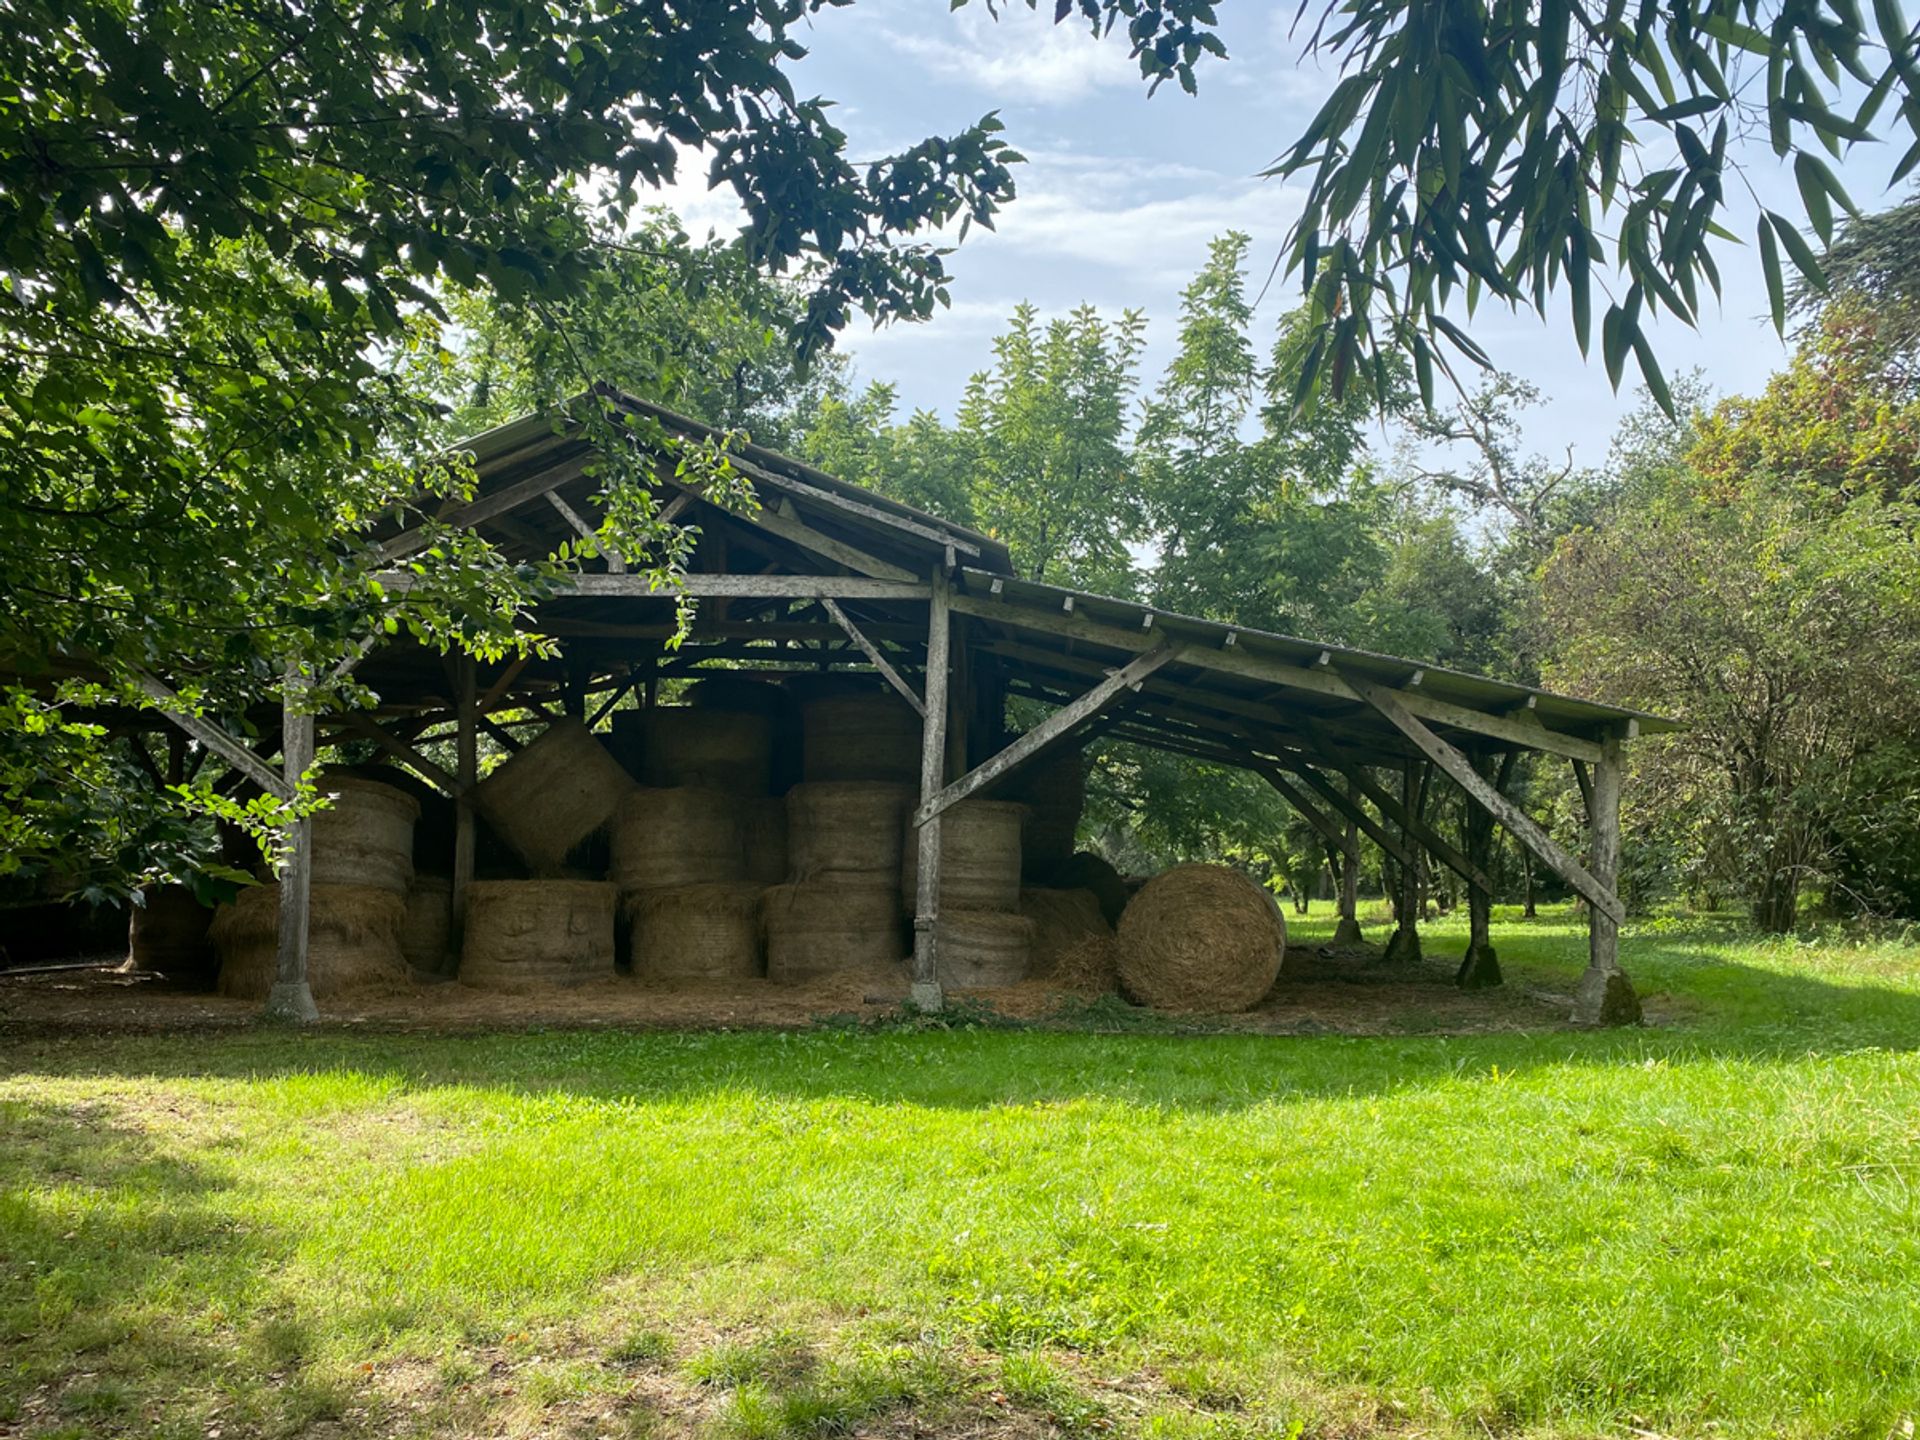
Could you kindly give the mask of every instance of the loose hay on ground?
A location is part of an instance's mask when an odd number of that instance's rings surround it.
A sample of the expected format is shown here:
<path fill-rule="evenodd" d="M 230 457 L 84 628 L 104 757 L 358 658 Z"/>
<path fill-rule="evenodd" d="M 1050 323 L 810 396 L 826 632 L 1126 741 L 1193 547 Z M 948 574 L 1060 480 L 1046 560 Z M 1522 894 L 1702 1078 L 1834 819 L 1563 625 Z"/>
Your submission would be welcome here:
<path fill-rule="evenodd" d="M 1284 921 L 1268 893 L 1240 871 L 1221 865 L 1188 864 L 1174 867 L 1151 880 L 1128 905 L 1118 928 L 1118 967 L 1123 990 L 1136 1002 L 1165 1010 L 1219 1012 L 1246 1010 L 1265 996 L 1279 974 L 1284 954 Z"/>

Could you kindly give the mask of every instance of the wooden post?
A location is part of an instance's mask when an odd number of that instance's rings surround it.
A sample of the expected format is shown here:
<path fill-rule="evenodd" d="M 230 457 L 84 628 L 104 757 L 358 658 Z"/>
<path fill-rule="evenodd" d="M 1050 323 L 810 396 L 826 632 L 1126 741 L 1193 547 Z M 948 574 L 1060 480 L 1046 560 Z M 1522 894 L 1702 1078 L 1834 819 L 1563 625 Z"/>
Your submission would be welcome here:
<path fill-rule="evenodd" d="M 1503 983 L 1495 949 L 1490 940 L 1491 890 L 1481 883 L 1470 878 L 1467 882 L 1469 921 L 1469 945 L 1455 976 L 1455 983 L 1462 989 L 1492 988 Z M 1473 867 L 1484 874 L 1491 863 L 1494 822 L 1492 813 L 1483 807 L 1468 803 L 1464 816 L 1464 839 L 1467 856 Z M 1493 783 L 1496 789 L 1504 789 L 1513 761 L 1513 753 L 1509 751 Z"/>
<path fill-rule="evenodd" d="M 935 573 L 930 600 L 920 794 L 922 808 L 929 806 L 944 788 L 951 637 L 948 581 L 944 570 Z M 944 824 L 937 814 L 917 825 L 918 863 L 910 998 L 923 1010 L 938 1011 L 944 1002 L 938 976 L 938 903 L 941 875 L 941 835 Z"/>
<path fill-rule="evenodd" d="M 1357 824 L 1348 818 L 1339 850 L 1338 891 L 1338 922 L 1332 941 L 1334 946 L 1350 946 L 1364 943 L 1364 936 L 1357 919 L 1357 895 L 1360 864 L 1359 835 Z M 1347 794 L 1349 801 L 1357 806 L 1352 782 L 1349 778 Z"/>
<path fill-rule="evenodd" d="M 302 1025 L 317 1022 L 318 1014 L 307 975 L 312 861 L 310 820 L 304 818 L 293 821 L 286 829 L 286 855 L 281 870 L 275 978 L 265 1004 L 265 1018 L 282 1023 Z M 313 763 L 315 751 L 315 724 L 302 674 L 298 666 L 288 666 L 283 692 L 282 777 L 290 790 L 297 786 Z"/>
<path fill-rule="evenodd" d="M 1399 835 L 1406 857 L 1397 867 L 1395 890 L 1395 928 L 1386 945 L 1382 958 L 1389 961 L 1412 963 L 1422 959 L 1417 924 L 1420 901 L 1419 854 L 1417 841 L 1410 828 L 1404 824 L 1399 827 Z M 1416 763 L 1409 760 L 1402 763 L 1400 804 L 1405 817 L 1418 816 L 1420 792 Z"/>
<path fill-rule="evenodd" d="M 1576 989 L 1572 1018 L 1577 1025 L 1629 1025 L 1641 1022 L 1641 1004 L 1618 960 L 1618 917 L 1597 904 L 1589 906 L 1590 962 Z M 1619 737 L 1610 734 L 1602 743 L 1601 756 L 1592 769 L 1589 817 L 1591 835 L 1590 874 L 1610 894 L 1616 894 L 1620 859 L 1619 803 L 1623 778 Z"/>
<path fill-rule="evenodd" d="M 456 779 L 459 785 L 455 815 L 455 843 L 451 887 L 451 917 L 455 941 L 462 939 L 467 891 L 473 877 L 475 860 L 475 818 L 470 792 L 477 778 L 477 740 L 476 671 L 472 656 L 462 654 L 454 663 L 456 735 Z"/>

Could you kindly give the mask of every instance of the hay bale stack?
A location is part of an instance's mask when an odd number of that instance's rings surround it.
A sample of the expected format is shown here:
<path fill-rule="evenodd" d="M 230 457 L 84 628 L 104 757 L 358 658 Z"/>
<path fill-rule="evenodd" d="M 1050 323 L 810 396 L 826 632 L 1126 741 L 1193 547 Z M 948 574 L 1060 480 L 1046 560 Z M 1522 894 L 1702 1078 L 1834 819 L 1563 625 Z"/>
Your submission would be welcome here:
<path fill-rule="evenodd" d="M 1127 882 L 1111 864 L 1099 855 L 1084 851 L 1075 854 L 1062 864 L 1055 866 L 1047 888 L 1091 891 L 1097 898 L 1102 912 L 1109 926 L 1117 926 L 1134 892 Z"/>
<path fill-rule="evenodd" d="M 314 813 L 311 822 L 312 884 L 318 885 L 363 886 L 405 893 L 414 875 L 414 831 L 421 807 L 414 797 L 393 786 L 348 775 L 330 774 L 323 776 L 316 787 L 321 794 L 333 797 L 327 807 Z"/>
<path fill-rule="evenodd" d="M 536 876 L 553 876 L 563 872 L 568 853 L 607 823 L 623 796 L 633 788 L 631 778 L 581 720 L 567 718 L 554 724 L 474 787 L 472 801 L 491 826 L 525 861 Z"/>
<path fill-rule="evenodd" d="M 1086 793 L 1086 761 L 1079 748 L 1067 747 L 1048 752 L 1014 774 L 1006 788 L 1007 796 L 1028 806 L 1022 837 L 1023 877 L 1035 883 L 1072 888 L 1074 883 L 1061 880 L 1052 872 L 1074 855 L 1078 828 L 1084 810 Z"/>
<path fill-rule="evenodd" d="M 400 940 L 406 905 L 405 896 L 385 887 L 316 885 L 311 885 L 307 970 L 308 984 L 316 1000 L 364 991 L 398 988 L 409 982 Z M 220 958 L 219 994 L 240 998 L 265 999 L 276 977 L 280 885 L 273 883 L 243 889 L 232 903 L 219 907 L 209 933 Z"/>
<path fill-rule="evenodd" d="M 217 966 L 208 936 L 213 914 L 185 885 L 171 884 L 145 887 L 139 902 L 131 907 L 128 928 L 128 958 L 123 968 L 130 973 L 156 973 L 191 983 L 204 984 L 213 980 Z"/>
<path fill-rule="evenodd" d="M 1083 949 L 1089 941 L 1110 942 L 1113 933 L 1095 893 L 1085 889 L 1025 889 L 1020 892 L 1020 913 L 1035 924 L 1030 974 L 1042 978 L 1054 976 L 1068 957 Z"/>
<path fill-rule="evenodd" d="M 942 826 L 939 907 L 946 909 L 1011 912 L 1017 909 L 1020 898 L 1022 826 L 1027 807 L 1014 802 L 968 799 L 951 806 L 934 823 Z M 909 912 L 915 907 L 918 872 L 918 831 L 909 823 L 903 832 L 902 897 Z"/>
<path fill-rule="evenodd" d="M 1122 988 L 1136 1002 L 1163 1010 L 1222 1012 L 1247 1009 L 1265 996 L 1277 978 L 1285 952 L 1284 923 L 1268 892 L 1238 870 L 1219 864 L 1178 865 L 1151 880 L 1130 902 L 1119 924 L 1117 960 Z"/>
<path fill-rule="evenodd" d="M 1029 972 L 1035 924 L 1022 915 L 985 910 L 956 909 L 940 911 L 937 947 L 938 977 L 943 986 L 958 989 L 991 988 L 1015 984 L 1025 979 Z"/>
<path fill-rule="evenodd" d="M 542 879 L 527 881 L 476 881 L 467 890 L 459 980 L 477 988 L 512 990 L 569 984 L 614 973 L 615 945 L 614 924 L 618 893 L 614 885 L 598 882 Z"/>
<path fill-rule="evenodd" d="M 400 942 L 403 955 L 411 968 L 432 975 L 452 974 L 458 964 L 453 945 L 451 880 L 445 876 L 417 875 L 407 892 Z"/>
<path fill-rule="evenodd" d="M 744 858 L 744 878 L 764 886 L 778 884 L 786 879 L 789 868 L 788 815 L 785 797 L 763 796 L 745 800 L 741 811 L 742 843 Z"/>
<path fill-rule="evenodd" d="M 740 797 L 704 787 L 634 789 L 622 800 L 613 818 L 610 877 L 624 893 L 701 884 L 738 882 L 746 878 Z"/>
<path fill-rule="evenodd" d="M 626 899 L 631 928 L 630 959 L 634 975 L 660 979 L 720 979 L 757 977 L 764 971 L 760 918 L 761 885 L 750 883 L 696 885 L 643 891 Z"/>
<path fill-rule="evenodd" d="M 711 676 L 697 681 L 688 687 L 686 701 L 689 706 L 702 710 L 762 715 L 778 719 L 789 709 L 790 697 L 777 682 L 740 674 Z"/>
<path fill-rule="evenodd" d="M 802 883 L 773 887 L 763 893 L 761 911 L 768 978 L 780 983 L 800 983 L 842 973 L 898 966 L 907 952 L 906 929 L 899 906 L 897 887 L 890 878 L 886 884 Z"/>
<path fill-rule="evenodd" d="M 897 911 L 904 824 L 915 794 L 912 786 L 858 781 L 800 784 L 787 794 L 789 877 L 796 882 L 821 882 L 883 888 L 891 894 Z"/>
<path fill-rule="evenodd" d="M 643 712 L 640 773 L 643 784 L 658 788 L 695 786 L 742 795 L 765 795 L 770 787 L 773 723 L 770 714 L 683 706 L 660 706 Z"/>
<path fill-rule="evenodd" d="M 919 781 L 922 732 L 922 720 L 904 700 L 890 691 L 813 698 L 802 705 L 803 773 L 806 783 L 873 782 L 913 786 Z"/>

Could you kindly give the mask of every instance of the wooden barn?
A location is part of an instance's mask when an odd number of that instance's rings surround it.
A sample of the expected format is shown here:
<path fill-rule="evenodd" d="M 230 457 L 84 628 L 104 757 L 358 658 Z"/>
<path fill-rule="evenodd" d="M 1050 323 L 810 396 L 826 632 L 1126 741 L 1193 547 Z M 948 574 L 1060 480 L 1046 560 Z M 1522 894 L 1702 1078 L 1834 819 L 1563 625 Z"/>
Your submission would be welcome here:
<path fill-rule="evenodd" d="M 1344 919 L 1353 920 L 1356 830 L 1389 857 L 1409 894 L 1423 863 L 1455 873 L 1468 895 L 1474 951 L 1486 947 L 1492 827 L 1500 825 L 1587 904 L 1592 948 L 1573 1014 L 1583 1024 L 1637 1019 L 1638 1005 L 1618 962 L 1621 746 L 1664 720 L 1404 659 L 1198 619 L 1019 579 L 1000 542 L 749 445 L 731 463 L 753 486 L 758 508 L 725 508 L 660 467 L 665 513 L 700 527 L 684 590 L 698 605 L 689 633 L 676 644 L 677 600 L 611 558 L 591 561 L 537 612 L 537 630 L 559 642 L 557 656 L 454 663 L 403 638 L 364 652 L 354 674 L 380 698 L 371 712 L 305 714 L 295 688 L 280 724 L 251 748 L 211 718 L 147 712 L 147 724 L 177 724 L 252 783 L 284 795 L 321 746 L 371 741 L 450 817 L 431 842 L 445 847 L 447 921 L 455 938 L 505 882 L 487 879 L 486 835 L 507 835 L 535 876 L 577 885 L 551 918 L 561 929 L 599 926 L 607 873 L 675 877 L 711 901 L 689 946 L 707 946 L 750 884 L 778 892 L 792 926 L 858 924 L 844 893 L 818 922 L 806 919 L 808 876 L 838 866 L 901 864 L 910 886 L 883 946 L 908 965 L 912 999 L 928 1008 L 942 1004 L 943 948 L 965 945 L 949 922 L 959 829 L 942 821 L 984 800 L 1033 797 L 1071 771 L 1081 746 L 1097 733 L 1257 773 L 1315 827 L 1345 871 Z M 579 427 L 535 415 L 469 441 L 480 485 L 440 523 L 476 527 L 511 557 L 538 558 L 597 529 L 593 443 Z M 789 836 L 808 859 L 723 861 L 677 873 L 726 801 L 667 808 L 670 789 L 738 794 L 733 845 L 771 842 L 798 789 L 832 784 L 892 787 L 874 803 L 900 794 L 900 848 L 847 846 L 837 859 L 816 834 Z M 271 916 L 269 1010 L 292 1019 L 315 1015 L 308 956 L 316 842 L 324 817 L 297 825 Z M 1529 750 L 1570 762 L 1591 824 L 1585 859 L 1568 852 L 1502 791 L 1516 755 Z M 807 716 L 767 722 L 791 731 L 794 756 L 723 761 L 729 735 L 758 733 L 745 721 L 712 718 L 768 713 L 773 690 Z M 630 433 L 713 441 L 706 427 L 631 397 L 597 392 L 613 413 L 645 422 Z M 1461 845 L 1427 822 L 1423 799 L 1435 783 L 1459 788 L 1470 810 Z M 700 717 L 660 703 L 673 681 L 734 684 Z M 424 535 L 393 525 L 380 537 L 397 586 Z M 610 859 L 580 850 L 628 810 Z M 637 915 L 658 924 L 676 901 L 650 891 Z M 772 972 L 802 974 L 805 953 L 796 940 Z M 1043 717 L 1016 732 L 1008 722 L 1011 698 L 1022 715 Z M 1413 942 L 1410 903 L 1394 943 Z M 507 758 L 482 779 L 481 751 Z M 151 691 L 164 711 L 169 687 L 157 677 Z"/>

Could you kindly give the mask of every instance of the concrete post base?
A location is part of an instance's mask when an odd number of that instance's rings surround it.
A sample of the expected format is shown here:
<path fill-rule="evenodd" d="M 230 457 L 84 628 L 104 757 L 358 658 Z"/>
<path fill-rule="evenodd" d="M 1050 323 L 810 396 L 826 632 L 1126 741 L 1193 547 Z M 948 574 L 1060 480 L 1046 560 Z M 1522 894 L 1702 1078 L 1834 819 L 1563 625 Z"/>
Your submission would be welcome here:
<path fill-rule="evenodd" d="M 1384 962 L 1407 963 L 1417 963 L 1423 956 L 1417 931 L 1411 926 L 1400 926 L 1394 930 L 1387 941 L 1381 957 Z"/>
<path fill-rule="evenodd" d="M 926 983 L 914 982 L 910 988 L 910 1002 L 921 1011 L 929 1013 L 939 1013 L 943 1008 L 944 999 L 942 989 L 938 983 Z"/>
<path fill-rule="evenodd" d="M 1455 985 L 1464 990 L 1476 990 L 1501 986 L 1503 979 L 1495 949 L 1489 942 L 1470 946 L 1455 976 Z"/>
<path fill-rule="evenodd" d="M 1356 946 L 1364 943 L 1364 937 L 1358 922 L 1354 918 L 1343 917 L 1338 923 L 1330 943 L 1336 947 Z"/>
<path fill-rule="evenodd" d="M 1577 988 L 1572 1013 L 1572 1024 L 1584 1026 L 1607 1027 L 1639 1025 L 1643 1018 L 1642 1006 L 1625 973 L 1619 969 L 1605 970 L 1589 967 L 1584 973 Z"/>
<path fill-rule="evenodd" d="M 309 985 L 305 980 L 293 982 L 275 982 L 272 986 L 263 1011 L 263 1020 L 274 1023 L 292 1025 L 307 1025 L 317 1023 L 319 1016 Z"/>

